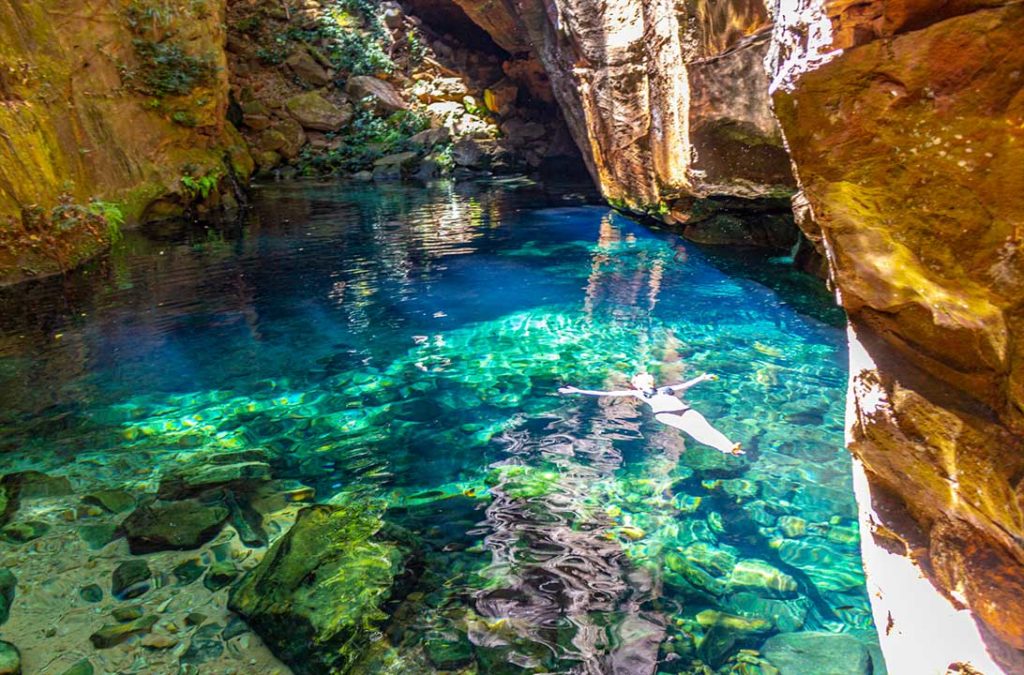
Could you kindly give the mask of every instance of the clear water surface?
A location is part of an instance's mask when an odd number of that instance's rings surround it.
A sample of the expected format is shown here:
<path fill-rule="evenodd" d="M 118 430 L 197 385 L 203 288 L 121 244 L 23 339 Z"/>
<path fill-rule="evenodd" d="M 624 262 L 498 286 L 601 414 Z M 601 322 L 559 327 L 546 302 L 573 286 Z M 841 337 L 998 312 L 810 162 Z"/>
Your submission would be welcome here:
<path fill-rule="evenodd" d="M 860 563 L 848 457 L 842 448 L 845 352 L 841 321 L 824 292 L 759 254 L 722 257 L 566 193 L 514 180 L 428 188 L 300 183 L 264 185 L 244 227 L 172 227 L 129 235 L 110 256 L 76 275 L 0 294 L 0 473 L 33 470 L 69 478 L 73 489 L 25 496 L 14 522 L 44 523 L 38 538 L 0 542 L 1 561 L 20 579 L 10 618 L 0 633 L 21 648 L 30 672 L 60 672 L 83 657 L 109 672 L 287 672 L 224 606 L 226 593 L 182 581 L 179 564 L 231 559 L 244 569 L 265 549 L 228 528 L 199 550 L 146 555 L 154 574 L 146 593 L 130 601 L 161 618 L 152 632 L 171 636 L 173 648 L 143 647 L 138 635 L 115 648 L 94 649 L 88 639 L 124 601 L 109 594 L 111 568 L 134 556 L 111 529 L 126 514 L 82 505 L 82 496 L 104 488 L 153 493 L 166 468 L 239 448 L 264 448 L 280 486 L 315 488 L 315 500 L 369 508 L 416 547 L 418 576 L 401 600 L 387 604 L 373 655 L 354 670 L 369 672 L 400 664 L 403 672 L 773 672 L 757 651 L 772 634 L 798 631 L 847 632 L 875 649 Z M 745 458 L 729 457 L 686 440 L 631 401 L 558 396 L 559 385 L 618 388 L 639 368 L 671 383 L 708 371 L 721 377 L 690 390 L 688 401 L 749 451 Z M 271 541 L 286 530 L 301 502 L 262 523 Z M 87 598 L 82 589 L 95 582 L 104 599 Z M 190 626 L 190 611 L 211 617 Z"/>

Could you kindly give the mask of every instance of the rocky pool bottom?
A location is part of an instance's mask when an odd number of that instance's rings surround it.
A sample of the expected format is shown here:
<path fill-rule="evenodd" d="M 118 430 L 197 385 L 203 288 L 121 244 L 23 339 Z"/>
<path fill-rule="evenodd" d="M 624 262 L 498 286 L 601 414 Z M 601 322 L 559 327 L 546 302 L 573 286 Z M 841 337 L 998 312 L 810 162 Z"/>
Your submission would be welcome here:
<path fill-rule="evenodd" d="M 848 458 L 842 448 L 843 334 L 824 298 L 781 265 L 750 256 L 740 278 L 719 272 L 738 266 L 585 202 L 583 196 L 520 181 L 424 188 L 302 184 L 266 185 L 245 227 L 154 231 L 130 236 L 111 256 L 70 281 L 0 298 L 0 621 L 0 673 L 19 649 L 23 672 L 312 673 L 884 673 L 864 590 Z M 627 401 L 559 398 L 557 385 L 618 386 L 642 363 L 666 381 L 716 371 L 722 380 L 693 389 L 690 402 L 749 450 L 745 457 L 729 457 L 687 441 Z M 755 279 L 789 280 L 777 294 Z"/>

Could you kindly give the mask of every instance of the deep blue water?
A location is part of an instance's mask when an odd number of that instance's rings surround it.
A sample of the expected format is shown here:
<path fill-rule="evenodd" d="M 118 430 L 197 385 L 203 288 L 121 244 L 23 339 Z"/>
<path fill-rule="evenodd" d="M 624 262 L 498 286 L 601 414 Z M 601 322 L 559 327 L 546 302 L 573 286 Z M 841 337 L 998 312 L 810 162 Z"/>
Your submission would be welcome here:
<path fill-rule="evenodd" d="M 172 226 L 131 234 L 108 258 L 71 277 L 0 295 L 0 472 L 31 469 L 69 476 L 79 493 L 105 486 L 151 492 L 163 467 L 221 449 L 260 447 L 272 452 L 275 476 L 316 487 L 318 502 L 382 501 L 386 520 L 419 536 L 428 568 L 418 585 L 424 603 L 413 616 L 393 616 L 385 635 L 408 669 L 432 667 L 421 646 L 431 640 L 470 647 L 477 670 L 610 672 L 625 659 L 638 672 L 736 668 L 773 633 L 799 630 L 853 633 L 872 645 L 870 613 L 861 573 L 848 457 L 842 447 L 845 382 L 844 332 L 824 290 L 761 254 L 709 252 L 572 195 L 521 181 L 430 188 L 300 183 L 264 185 L 245 224 L 215 228 Z M 639 369 L 668 384 L 711 371 L 721 378 L 690 390 L 688 401 L 748 451 L 744 458 L 729 457 L 685 439 L 631 402 L 557 396 L 559 385 L 618 389 Z"/>

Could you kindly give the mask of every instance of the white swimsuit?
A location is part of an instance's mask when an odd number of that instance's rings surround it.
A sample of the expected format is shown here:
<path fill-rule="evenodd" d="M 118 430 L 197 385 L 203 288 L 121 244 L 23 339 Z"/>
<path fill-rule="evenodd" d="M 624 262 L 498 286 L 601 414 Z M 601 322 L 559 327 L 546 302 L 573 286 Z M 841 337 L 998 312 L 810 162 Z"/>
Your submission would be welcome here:
<path fill-rule="evenodd" d="M 650 406 L 652 410 L 655 414 L 666 413 L 681 414 L 691 408 L 676 396 L 671 394 L 669 389 L 664 388 L 649 395 L 644 392 L 639 392 L 636 394 L 638 398 Z"/>

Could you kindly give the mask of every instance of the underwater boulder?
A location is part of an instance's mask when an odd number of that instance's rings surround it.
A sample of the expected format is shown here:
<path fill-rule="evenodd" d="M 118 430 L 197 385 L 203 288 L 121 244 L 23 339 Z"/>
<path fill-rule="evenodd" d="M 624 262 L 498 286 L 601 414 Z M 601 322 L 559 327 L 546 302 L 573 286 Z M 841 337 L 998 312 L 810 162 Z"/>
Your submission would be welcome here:
<path fill-rule="evenodd" d="M 22 672 L 21 665 L 21 656 L 19 651 L 15 645 L 4 641 L 0 641 L 0 675 L 18 675 Z"/>
<path fill-rule="evenodd" d="M 403 567 L 403 555 L 395 544 L 375 538 L 383 524 L 378 514 L 368 508 L 350 506 L 316 505 L 302 510 L 292 528 L 272 546 L 260 563 L 246 574 L 229 596 L 229 608 L 241 615 L 277 656 L 287 663 L 299 674 L 344 671 L 369 643 L 375 624 L 387 618 L 379 607 L 390 597 L 397 576 Z"/>
<path fill-rule="evenodd" d="M 871 657 L 866 647 L 857 639 L 850 635 L 819 632 L 780 633 L 768 639 L 760 651 L 779 670 L 781 675 L 867 675 L 872 672 Z"/>
<path fill-rule="evenodd" d="M 157 501 L 139 505 L 122 523 L 120 528 L 128 540 L 130 549 L 133 554 L 146 553 L 164 550 L 183 550 L 196 548 L 213 538 L 218 533 L 230 514 L 228 509 L 218 504 L 205 504 L 197 500 L 183 500 L 172 502 Z"/>
<path fill-rule="evenodd" d="M 269 454 L 261 449 L 197 456 L 195 460 L 165 473 L 161 478 L 157 494 L 159 498 L 169 500 L 193 497 L 203 492 L 220 488 L 225 488 L 235 491 L 245 491 L 253 489 L 270 480 Z"/>
<path fill-rule="evenodd" d="M 736 590 L 752 590 L 763 594 L 769 597 L 783 597 L 790 596 L 796 593 L 798 586 L 794 579 L 780 570 L 763 561 L 754 559 L 745 559 L 738 562 L 733 569 L 728 581 L 729 588 Z"/>

